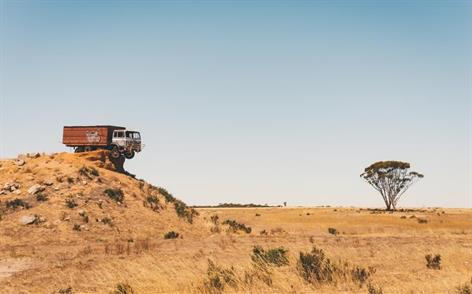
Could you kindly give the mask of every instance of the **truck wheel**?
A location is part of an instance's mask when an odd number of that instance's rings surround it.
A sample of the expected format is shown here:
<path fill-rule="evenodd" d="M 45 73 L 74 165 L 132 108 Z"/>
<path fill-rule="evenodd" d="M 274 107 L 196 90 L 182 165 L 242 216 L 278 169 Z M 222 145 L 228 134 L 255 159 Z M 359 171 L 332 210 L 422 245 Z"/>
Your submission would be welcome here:
<path fill-rule="evenodd" d="M 88 146 L 87 145 L 84 149 L 84 152 L 88 152 L 92 151 L 92 147 Z"/>
<path fill-rule="evenodd" d="M 121 154 L 119 150 L 118 146 L 114 145 L 111 150 L 111 157 L 117 159 L 121 156 Z"/>
<path fill-rule="evenodd" d="M 132 159 L 135 155 L 135 151 L 133 150 L 129 152 L 128 151 L 124 153 L 125 158 L 130 159 Z"/>
<path fill-rule="evenodd" d="M 84 147 L 80 146 L 81 147 L 76 147 L 74 151 L 75 153 L 79 153 L 84 152 Z"/>

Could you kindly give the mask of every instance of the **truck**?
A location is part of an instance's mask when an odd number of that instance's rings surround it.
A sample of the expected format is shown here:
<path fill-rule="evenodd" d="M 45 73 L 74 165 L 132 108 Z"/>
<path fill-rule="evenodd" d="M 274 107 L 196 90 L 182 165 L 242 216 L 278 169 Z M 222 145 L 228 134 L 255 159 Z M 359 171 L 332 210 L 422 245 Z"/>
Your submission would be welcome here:
<path fill-rule="evenodd" d="M 123 156 L 128 159 L 134 158 L 135 153 L 141 152 L 144 146 L 141 141 L 141 137 L 140 132 L 127 129 L 125 127 L 106 125 L 97 125 L 93 126 L 63 126 L 63 139 L 62 141 L 66 146 L 74 148 L 74 152 L 87 152 L 102 149 L 110 150 L 111 157 L 116 158 Z"/>

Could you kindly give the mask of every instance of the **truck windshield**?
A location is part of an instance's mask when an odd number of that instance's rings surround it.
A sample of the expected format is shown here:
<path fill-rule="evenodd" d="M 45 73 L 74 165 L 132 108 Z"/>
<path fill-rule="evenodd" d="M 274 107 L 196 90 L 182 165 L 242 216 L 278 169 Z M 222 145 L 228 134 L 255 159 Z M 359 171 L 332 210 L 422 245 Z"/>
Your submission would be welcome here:
<path fill-rule="evenodd" d="M 126 133 L 126 137 L 129 138 L 136 139 L 140 139 L 140 133 L 138 132 L 127 131 Z"/>

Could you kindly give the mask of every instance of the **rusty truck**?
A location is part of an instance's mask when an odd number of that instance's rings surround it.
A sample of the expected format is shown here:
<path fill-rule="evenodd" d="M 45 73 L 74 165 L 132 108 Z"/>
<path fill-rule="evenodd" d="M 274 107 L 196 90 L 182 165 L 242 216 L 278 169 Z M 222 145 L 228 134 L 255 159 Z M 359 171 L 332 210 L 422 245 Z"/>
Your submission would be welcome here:
<path fill-rule="evenodd" d="M 93 126 L 64 126 L 63 131 L 63 142 L 66 146 L 74 148 L 74 152 L 86 152 L 101 149 L 106 149 L 111 151 L 110 155 L 114 158 L 118 158 L 121 156 L 130 159 L 134 157 L 136 153 L 141 152 L 143 148 L 140 132 L 127 129 L 125 127 L 106 125 L 97 125 Z"/>

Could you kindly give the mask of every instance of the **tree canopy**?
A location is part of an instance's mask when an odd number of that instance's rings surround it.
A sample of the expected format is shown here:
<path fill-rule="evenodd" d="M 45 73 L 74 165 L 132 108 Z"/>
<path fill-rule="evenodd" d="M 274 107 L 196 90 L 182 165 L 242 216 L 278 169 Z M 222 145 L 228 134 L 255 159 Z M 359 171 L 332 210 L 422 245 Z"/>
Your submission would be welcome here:
<path fill-rule="evenodd" d="M 425 176 L 415 171 L 409 171 L 410 167 L 410 164 L 406 162 L 396 161 L 379 161 L 368 166 L 360 176 L 375 189 L 379 191 L 385 203 L 387 210 L 395 210 L 400 197 L 406 192 L 406 190 L 418 180 Z"/>

